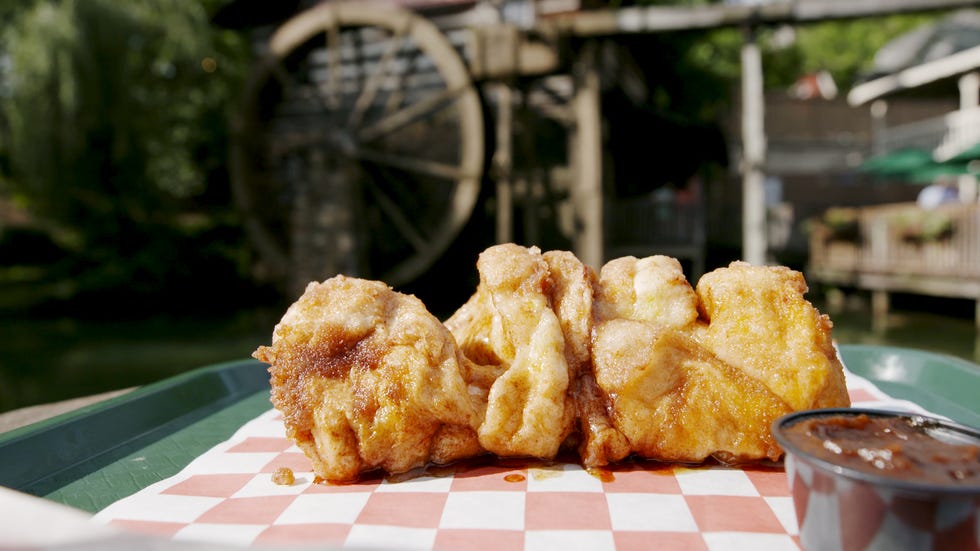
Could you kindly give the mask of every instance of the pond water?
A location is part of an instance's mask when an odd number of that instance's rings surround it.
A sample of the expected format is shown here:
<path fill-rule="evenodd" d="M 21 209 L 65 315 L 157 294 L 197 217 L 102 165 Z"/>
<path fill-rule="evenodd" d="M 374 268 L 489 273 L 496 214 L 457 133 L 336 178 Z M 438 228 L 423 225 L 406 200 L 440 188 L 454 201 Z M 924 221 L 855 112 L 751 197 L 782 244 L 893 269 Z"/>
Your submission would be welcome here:
<path fill-rule="evenodd" d="M 120 321 L 55 318 L 20 319 L 0 318 L 0 396 L 0 411 L 147 384 L 198 367 L 222 362 L 247 358 L 258 345 L 268 343 L 275 323 L 283 312 L 253 308 L 227 317 L 156 317 Z"/>
<path fill-rule="evenodd" d="M 852 295 L 841 310 L 833 309 L 821 298 L 811 299 L 821 311 L 828 314 L 834 323 L 833 334 L 838 343 L 849 344 L 887 345 L 921 349 L 952 355 L 973 362 L 980 362 L 980 342 L 974 323 L 974 301 L 914 296 L 893 295 L 891 309 L 883 327 L 873 327 L 868 295 Z"/>
<path fill-rule="evenodd" d="M 83 321 L 65 318 L 0 318 L 0 411 L 146 384 L 195 368 L 216 363 L 247 358 L 256 347 L 269 342 L 273 327 L 283 310 L 270 308 L 253 308 L 222 317 L 158 317 L 120 321 Z M 830 311 L 819 298 L 810 297 L 822 311 L 830 314 L 834 324 L 834 336 L 838 342 L 904 346 L 942 352 L 973 361 L 978 359 L 977 340 L 972 318 L 973 302 L 935 300 L 893 301 L 894 309 L 884 330 L 873 331 L 865 297 L 851 297 L 842 311 Z"/>

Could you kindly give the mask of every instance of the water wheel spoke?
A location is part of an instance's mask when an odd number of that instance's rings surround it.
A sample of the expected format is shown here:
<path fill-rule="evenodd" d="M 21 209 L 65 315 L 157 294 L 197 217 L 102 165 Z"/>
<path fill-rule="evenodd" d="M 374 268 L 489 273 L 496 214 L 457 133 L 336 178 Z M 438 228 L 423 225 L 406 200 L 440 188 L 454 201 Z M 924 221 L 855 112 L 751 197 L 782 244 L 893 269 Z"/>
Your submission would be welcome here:
<path fill-rule="evenodd" d="M 477 200 L 483 165 L 483 115 L 477 91 L 455 44 L 434 23 L 402 7 L 379 8 L 367 2 L 313 2 L 314 6 L 283 22 L 268 40 L 268 53 L 246 84 L 241 130 L 235 130 L 231 166 L 233 192 L 245 218 L 245 230 L 270 278 L 290 293 L 303 290 L 309 269 L 327 272 L 354 263 L 391 285 L 402 285 L 418 277 L 444 253 L 464 224 Z M 295 223 L 310 224 L 321 203 L 367 214 L 336 221 L 365 239 L 350 250 L 309 242 L 310 234 L 296 236 Z M 315 180 L 310 171 L 334 169 L 334 162 L 353 171 L 350 182 L 330 181 L 332 188 L 316 187 L 316 194 L 304 203 L 293 189 L 299 179 Z M 317 151 L 329 156 L 330 166 L 325 168 L 307 154 Z M 302 249 L 310 247 L 323 258 L 311 265 Z M 446 144 L 427 144 L 431 136 L 450 138 Z M 290 210 L 294 200 L 312 210 Z"/>
<path fill-rule="evenodd" d="M 413 173 L 419 175 L 429 176 L 452 181 L 456 181 L 471 175 L 465 173 L 458 165 L 426 159 L 415 158 L 395 153 L 385 152 L 361 147 L 354 152 L 354 156 L 363 160 Z"/>
<path fill-rule="evenodd" d="M 287 73 L 278 59 L 275 59 L 268 63 L 269 68 L 269 72 L 276 81 L 286 90 L 291 90 L 296 88 L 297 84 L 291 75 Z"/>
<path fill-rule="evenodd" d="M 373 181 L 367 180 L 367 186 L 380 208 L 399 232 L 402 237 L 410 244 L 415 251 L 419 251 L 424 250 L 427 245 L 428 241 L 424 236 L 420 234 L 416 228 L 399 206 L 398 203 L 381 190 Z"/>
<path fill-rule="evenodd" d="M 404 38 L 410 28 L 410 20 L 406 19 L 393 34 L 377 65 L 376 69 L 367 81 L 357 99 L 349 117 L 347 125 L 349 129 L 353 129 L 362 122 L 364 114 L 374 101 L 381 83 L 389 72 L 389 68 L 392 62 L 404 46 Z"/>
<path fill-rule="evenodd" d="M 405 69 L 395 74 L 395 85 L 389 94 L 384 107 L 384 112 L 386 116 L 391 114 L 401 106 L 404 99 L 404 94 L 403 90 L 406 75 L 411 73 L 421 53 L 421 49 L 417 47 L 408 50 L 404 63 Z"/>
<path fill-rule="evenodd" d="M 327 65 L 327 80 L 325 88 L 327 106 L 331 110 L 339 109 L 340 105 L 343 73 L 341 35 L 339 21 L 334 17 L 325 31 L 325 42 Z"/>
<path fill-rule="evenodd" d="M 396 131 L 410 124 L 435 113 L 449 106 L 466 91 L 471 89 L 468 85 L 452 89 L 446 89 L 384 117 L 358 132 L 358 137 L 361 142 L 369 142 Z"/>

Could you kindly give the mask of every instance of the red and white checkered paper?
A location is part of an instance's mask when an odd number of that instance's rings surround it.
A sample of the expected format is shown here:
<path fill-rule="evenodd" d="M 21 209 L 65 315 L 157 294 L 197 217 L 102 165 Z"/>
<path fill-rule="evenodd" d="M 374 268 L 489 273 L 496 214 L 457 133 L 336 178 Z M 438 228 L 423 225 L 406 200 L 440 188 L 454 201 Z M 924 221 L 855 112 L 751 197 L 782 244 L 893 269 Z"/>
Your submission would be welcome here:
<path fill-rule="evenodd" d="M 349 548 L 444 550 L 556 549 L 621 550 L 638 549 L 799 550 L 798 526 L 785 474 L 781 466 L 733 468 L 719 466 L 689 467 L 637 461 L 592 474 L 572 462 L 534 465 L 492 461 L 460 469 L 443 469 L 434 473 L 396 482 L 375 477 L 353 485 L 314 484 L 309 460 L 285 437 L 281 415 L 273 409 L 242 426 L 231 438 L 198 457 L 181 472 L 113 504 L 96 515 L 97 520 L 121 528 L 186 540 L 247 545 L 324 544 Z M 914 403 L 892 400 L 864 378 L 848 373 L 848 388 L 854 405 L 921 411 Z M 279 467 L 291 467 L 297 480 L 290 486 L 273 484 L 271 474 Z"/>

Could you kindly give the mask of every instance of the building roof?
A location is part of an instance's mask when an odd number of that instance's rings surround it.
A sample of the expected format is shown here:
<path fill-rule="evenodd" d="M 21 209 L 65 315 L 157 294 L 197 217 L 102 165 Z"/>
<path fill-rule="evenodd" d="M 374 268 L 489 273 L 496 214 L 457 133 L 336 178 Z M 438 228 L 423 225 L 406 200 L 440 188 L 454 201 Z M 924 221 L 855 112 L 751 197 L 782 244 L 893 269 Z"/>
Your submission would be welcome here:
<path fill-rule="evenodd" d="M 922 25 L 894 39 L 881 48 L 876 54 L 869 78 L 864 82 L 853 87 L 848 96 L 848 102 L 854 106 L 860 105 L 887 95 L 916 88 L 974 71 L 980 67 L 980 10 L 963 10 L 932 23 Z"/>
<path fill-rule="evenodd" d="M 944 79 L 958 76 L 971 72 L 980 68 L 980 45 L 941 58 L 912 66 L 891 74 L 862 83 L 852 88 L 847 97 L 849 103 L 855 107 L 887 95 L 902 91 L 917 88 Z"/>

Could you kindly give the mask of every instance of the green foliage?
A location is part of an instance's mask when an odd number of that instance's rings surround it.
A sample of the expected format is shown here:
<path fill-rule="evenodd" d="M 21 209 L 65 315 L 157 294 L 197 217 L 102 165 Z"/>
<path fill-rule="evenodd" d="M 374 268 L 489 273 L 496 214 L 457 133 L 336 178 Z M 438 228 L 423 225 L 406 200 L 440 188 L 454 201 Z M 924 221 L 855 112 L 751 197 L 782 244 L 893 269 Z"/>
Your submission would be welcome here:
<path fill-rule="evenodd" d="M 894 215 L 890 221 L 892 227 L 899 238 L 908 243 L 921 244 L 940 241 L 948 239 L 952 236 L 955 228 L 950 214 L 942 211 L 914 209 L 908 209 Z"/>
<path fill-rule="evenodd" d="M 683 70 L 688 73 L 685 78 L 690 79 L 696 84 L 697 88 L 690 88 L 698 95 L 710 98 L 702 106 L 703 112 L 699 114 L 706 120 L 719 117 L 723 109 L 729 106 L 733 90 L 737 88 L 741 70 L 740 52 L 744 39 L 741 30 L 728 28 L 708 31 L 692 35 L 689 48 L 685 49 Z"/>
<path fill-rule="evenodd" d="M 121 3 L 104 0 L 66 0 L 52 4 L 39 4 L 13 30 L 9 41 L 12 66 L 11 96 L 4 110 L 10 129 L 10 146 L 18 185 L 36 200 L 34 207 L 61 220 L 76 220 L 84 214 L 109 214 L 120 207 L 135 219 L 148 220 L 158 215 L 173 199 L 199 193 L 206 183 L 192 156 L 202 137 L 196 124 L 200 115 L 221 105 L 223 83 L 202 70 L 202 59 L 212 56 L 206 17 L 199 5 L 178 0 L 147 0 Z"/>
<path fill-rule="evenodd" d="M 850 88 L 862 74 L 869 70 L 875 54 L 888 41 L 923 24 L 934 21 L 944 14 L 895 15 L 851 20 L 830 21 L 794 27 L 795 40 L 788 46 L 781 44 L 776 35 L 782 31 L 779 27 L 760 28 L 759 41 L 762 48 L 765 83 L 768 88 L 783 88 L 790 85 L 801 75 L 822 70 L 830 71 L 840 89 Z M 736 82 L 740 74 L 739 51 L 744 39 L 740 29 L 722 29 L 701 33 L 684 61 L 690 63 L 690 68 L 699 68 L 712 74 L 718 80 Z M 721 3 L 709 0 L 641 0 L 634 3 L 641 5 L 680 6 L 692 6 Z"/>
<path fill-rule="evenodd" d="M 823 215 L 821 221 L 827 231 L 827 239 L 831 240 L 855 242 L 859 240 L 860 236 L 860 221 L 859 212 L 857 209 L 846 207 L 831 207 Z"/>
<path fill-rule="evenodd" d="M 247 65 L 247 45 L 241 36 L 211 29 L 204 3 L 181 0 L 55 0 L 37 3 L 21 13 L 2 38 L 9 66 L 0 78 L 5 93 L 0 97 L 0 129 L 9 165 L 4 187 L 28 206 L 35 217 L 52 228 L 87 271 L 93 286 L 135 285 L 134 280 L 150 286 L 166 283 L 183 260 L 175 257 L 183 239 L 193 237 L 182 222 L 187 212 L 205 207 L 210 186 L 222 186 L 228 113 Z"/>
<path fill-rule="evenodd" d="M 924 15 L 897 15 L 851 20 L 826 22 L 802 26 L 795 28 L 796 41 L 787 48 L 774 48 L 772 38 L 774 29 L 764 32 L 761 41 L 764 45 L 764 65 L 766 72 L 766 84 L 770 87 L 784 87 L 790 85 L 800 75 L 823 70 L 829 71 L 841 89 L 846 90 L 853 86 L 860 76 L 871 68 L 875 53 L 889 41 L 920 25 L 933 21 L 940 16 L 928 14 Z"/>
<path fill-rule="evenodd" d="M 788 45 L 781 43 L 779 35 L 787 30 L 776 27 L 759 28 L 758 39 L 762 51 L 765 85 L 768 89 L 786 88 L 802 75 L 821 70 L 829 70 L 841 90 L 849 89 L 860 76 L 869 70 L 875 54 L 886 42 L 918 26 L 936 19 L 938 15 L 896 15 L 883 17 L 827 22 L 800 26 L 792 29 L 794 40 Z M 651 40 L 655 45 L 645 48 L 644 55 L 664 60 L 652 74 L 656 108 L 669 110 L 702 120 L 715 119 L 729 107 L 733 90 L 737 90 L 741 74 L 740 53 L 745 37 L 743 30 L 735 27 L 685 33 L 668 33 Z M 695 5 L 711 3 L 699 0 L 680 2 L 650 0 L 641 3 L 649 5 Z"/>

